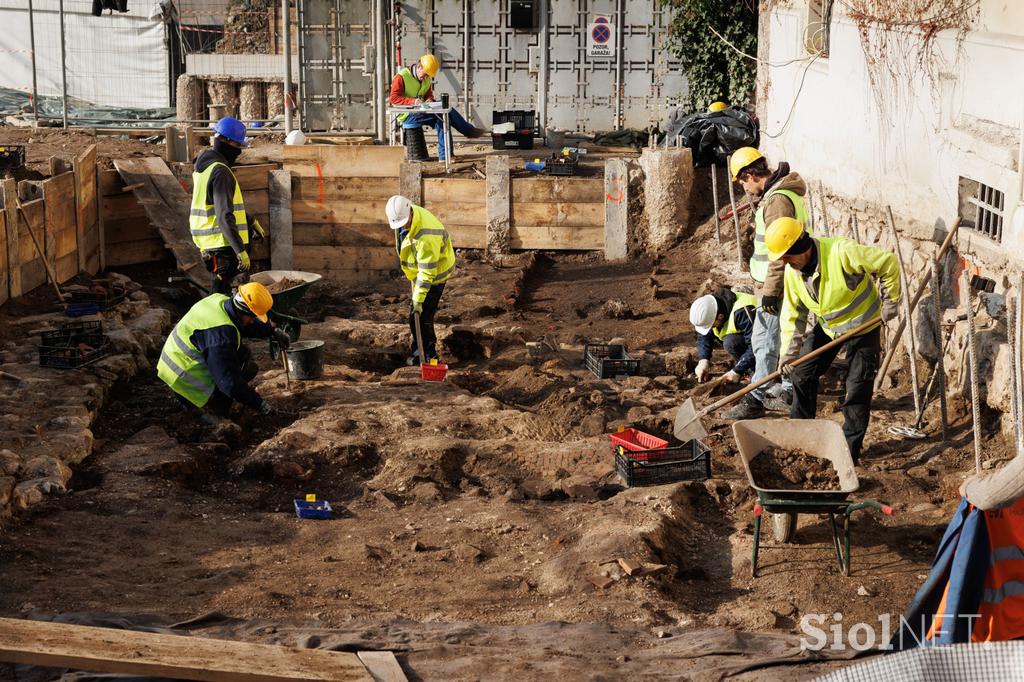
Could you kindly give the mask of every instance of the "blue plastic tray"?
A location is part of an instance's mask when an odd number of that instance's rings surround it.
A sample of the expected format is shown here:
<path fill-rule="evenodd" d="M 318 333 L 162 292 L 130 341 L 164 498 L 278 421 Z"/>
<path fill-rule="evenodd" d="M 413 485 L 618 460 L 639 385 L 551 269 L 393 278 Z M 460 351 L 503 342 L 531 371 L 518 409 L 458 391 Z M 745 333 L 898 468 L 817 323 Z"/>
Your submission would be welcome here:
<path fill-rule="evenodd" d="M 294 499 L 295 510 L 297 517 L 305 519 L 328 519 L 332 518 L 333 510 L 329 502 L 322 500 L 311 502 L 301 499 Z"/>

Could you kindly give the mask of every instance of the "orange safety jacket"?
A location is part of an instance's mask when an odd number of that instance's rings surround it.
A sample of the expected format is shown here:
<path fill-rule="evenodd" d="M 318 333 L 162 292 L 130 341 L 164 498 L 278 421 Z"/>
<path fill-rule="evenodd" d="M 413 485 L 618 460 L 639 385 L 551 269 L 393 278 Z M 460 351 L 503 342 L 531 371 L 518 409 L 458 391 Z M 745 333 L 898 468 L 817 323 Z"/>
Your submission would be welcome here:
<path fill-rule="evenodd" d="M 984 512 L 990 545 L 990 560 L 984 583 L 984 592 L 978 609 L 979 617 L 973 627 L 972 638 L 973 642 L 996 641 L 1005 641 L 1024 638 L 1024 498 L 1020 498 L 1012 506 Z"/>

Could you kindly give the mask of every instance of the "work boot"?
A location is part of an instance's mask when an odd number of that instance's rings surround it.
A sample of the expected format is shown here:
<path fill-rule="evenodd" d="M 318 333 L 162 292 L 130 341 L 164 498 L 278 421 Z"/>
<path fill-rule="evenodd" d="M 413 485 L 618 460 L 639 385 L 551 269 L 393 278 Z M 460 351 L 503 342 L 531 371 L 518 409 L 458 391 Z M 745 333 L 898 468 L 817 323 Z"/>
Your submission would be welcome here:
<path fill-rule="evenodd" d="M 762 403 L 764 409 L 774 412 L 789 412 L 792 401 L 792 397 L 791 392 L 785 390 L 781 390 L 774 394 L 768 393 Z"/>
<path fill-rule="evenodd" d="M 482 128 L 477 127 L 473 127 L 470 133 L 465 136 L 472 139 L 479 138 L 483 136 L 487 133 L 487 130 Z"/>
<path fill-rule="evenodd" d="M 426 142 L 424 132 L 420 126 L 416 128 L 411 128 L 403 129 L 404 139 L 406 151 L 406 159 L 410 161 L 414 161 L 418 162 L 430 160 L 427 150 Z"/>
<path fill-rule="evenodd" d="M 737 420 L 754 419 L 762 417 L 765 412 L 765 407 L 759 400 L 749 395 L 743 398 L 739 404 L 724 413 L 721 417 L 731 420 Z"/>

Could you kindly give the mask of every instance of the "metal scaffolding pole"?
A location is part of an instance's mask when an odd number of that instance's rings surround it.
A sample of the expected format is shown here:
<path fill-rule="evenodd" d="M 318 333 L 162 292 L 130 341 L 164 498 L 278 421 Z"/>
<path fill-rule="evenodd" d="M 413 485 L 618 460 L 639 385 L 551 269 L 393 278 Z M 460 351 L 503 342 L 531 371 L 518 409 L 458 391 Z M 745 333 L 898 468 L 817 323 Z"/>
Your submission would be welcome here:
<path fill-rule="evenodd" d="M 61 57 L 62 93 L 62 114 L 63 126 L 66 130 L 68 126 L 67 95 L 66 47 L 65 31 L 64 12 L 64 0 L 60 0 L 59 7 L 60 33 Z"/>
<path fill-rule="evenodd" d="M 32 79 L 32 100 L 33 118 L 34 122 L 38 122 L 38 99 L 37 76 L 37 68 L 34 27 L 34 21 L 33 0 L 28 0 L 29 28 L 31 57 Z"/>
<path fill-rule="evenodd" d="M 290 133 L 293 128 L 292 111 L 289 105 L 292 85 L 291 72 L 291 38 L 290 15 L 290 0 L 281 0 L 284 62 L 284 76 L 283 85 L 285 134 Z"/>

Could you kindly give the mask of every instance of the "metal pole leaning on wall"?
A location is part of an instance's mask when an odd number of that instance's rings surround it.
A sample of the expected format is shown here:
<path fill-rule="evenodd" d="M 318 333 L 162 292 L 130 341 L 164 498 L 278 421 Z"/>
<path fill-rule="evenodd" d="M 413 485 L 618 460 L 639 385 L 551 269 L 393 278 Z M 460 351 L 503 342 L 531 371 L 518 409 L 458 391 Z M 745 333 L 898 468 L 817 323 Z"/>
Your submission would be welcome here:
<path fill-rule="evenodd" d="M 731 172 L 727 172 L 727 178 L 729 193 L 729 197 L 735 231 L 736 247 L 738 266 L 742 272 L 743 266 L 743 259 L 741 239 L 741 231 L 737 207 L 735 200 L 734 182 L 731 176 Z M 731 154 L 727 163 L 727 167 L 731 169 Z"/>
<path fill-rule="evenodd" d="M 1016 400 L 1021 412 L 1024 412 L 1024 372 L 1024 328 L 1024 273 L 1018 273 L 1015 322 L 1014 329 L 1010 333 L 1014 334 L 1016 341 L 1016 351 L 1015 362 L 1013 370 L 1016 374 L 1017 395 Z M 1024 450 L 1024 424 L 1019 419 L 1016 446 L 1018 457 Z"/>
<path fill-rule="evenodd" d="M 943 342 L 942 328 L 941 283 L 940 267 L 938 261 L 933 261 L 931 265 L 932 278 L 931 283 L 931 289 L 933 304 L 935 311 L 935 341 L 938 352 L 936 363 L 936 369 L 937 387 L 939 392 L 941 425 L 943 442 L 948 441 L 948 417 L 946 391 L 945 358 L 945 346 Z"/>
<path fill-rule="evenodd" d="M 540 63 L 538 77 L 538 118 L 540 128 L 546 139 L 547 121 L 547 102 L 549 59 L 548 49 L 549 39 L 548 0 L 539 0 L 539 59 Z"/>
<path fill-rule="evenodd" d="M 969 365 L 972 411 L 972 421 L 976 467 L 976 472 L 981 474 L 980 394 L 979 363 L 978 359 L 973 304 L 973 300 L 968 272 L 964 271 L 961 282 L 962 292 L 964 297 L 966 317 L 968 325 L 968 357 Z"/>
<path fill-rule="evenodd" d="M 470 79 L 471 44 L 470 40 L 471 30 L 471 5 L 470 0 L 463 0 L 464 23 L 463 30 L 463 100 L 464 116 L 468 121 L 472 121 L 472 113 L 470 109 Z"/>
<path fill-rule="evenodd" d="M 31 63 L 32 73 L 32 98 L 33 120 L 38 122 L 38 99 L 37 76 L 37 68 L 34 27 L 34 15 L 33 0 L 28 0 L 28 6 L 30 37 Z"/>
<path fill-rule="evenodd" d="M 60 0 L 59 7 L 60 35 L 61 57 L 62 95 L 62 116 L 63 126 L 66 130 L 68 126 L 67 97 L 67 86 L 66 53 L 65 25 L 64 16 L 64 0 Z"/>
<path fill-rule="evenodd" d="M 291 38 L 290 15 L 290 0 L 281 0 L 284 63 L 283 94 L 285 134 L 290 133 L 293 128 L 292 110 L 289 105 L 292 84 L 291 73 Z"/>
<path fill-rule="evenodd" d="M 1018 375 L 1017 368 L 1018 356 L 1016 344 L 1016 305 L 1014 297 L 1009 297 L 1006 302 L 1006 326 L 1007 332 L 1006 334 L 1010 352 L 1011 372 L 1011 413 L 1014 425 L 1015 443 L 1015 448 L 1019 447 L 1021 431 L 1020 408 L 1018 397 Z"/>
<path fill-rule="evenodd" d="M 717 175 L 716 168 L 717 158 L 712 160 L 710 169 L 714 214 L 716 239 L 720 244 L 722 240 L 720 226 L 718 197 L 717 186 Z"/>
<path fill-rule="evenodd" d="M 913 397 L 915 408 L 915 413 L 920 414 L 922 409 L 916 362 L 916 339 L 911 306 L 910 302 L 909 279 L 903 259 L 899 241 L 899 237 L 891 207 L 887 206 L 889 220 L 894 242 L 894 247 L 899 263 L 902 294 L 900 298 L 903 304 L 905 322 L 909 333 L 908 354 L 909 367 L 911 375 Z M 893 343 L 899 343 L 901 338 L 893 336 Z"/>

